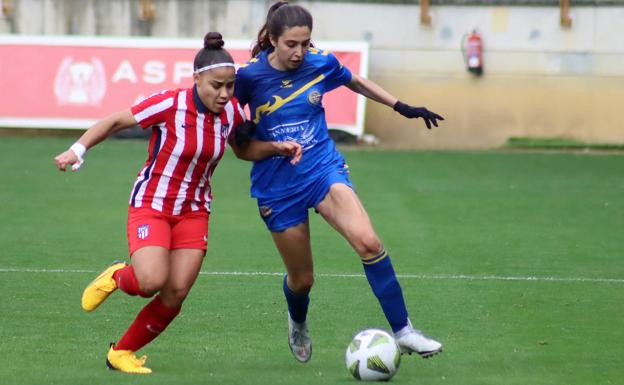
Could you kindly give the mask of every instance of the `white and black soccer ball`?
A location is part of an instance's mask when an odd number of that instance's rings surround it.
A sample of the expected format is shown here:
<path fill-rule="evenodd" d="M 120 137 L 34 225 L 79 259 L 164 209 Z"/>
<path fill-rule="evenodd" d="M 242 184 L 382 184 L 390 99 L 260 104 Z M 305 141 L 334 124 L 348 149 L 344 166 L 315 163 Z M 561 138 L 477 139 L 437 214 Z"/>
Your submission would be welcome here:
<path fill-rule="evenodd" d="M 393 336 L 384 330 L 376 329 L 367 329 L 358 333 L 353 339 L 346 350 L 345 360 L 348 371 L 357 379 L 364 381 L 387 381 L 391 379 L 397 371 L 399 367 L 401 357 L 400 350 Z"/>

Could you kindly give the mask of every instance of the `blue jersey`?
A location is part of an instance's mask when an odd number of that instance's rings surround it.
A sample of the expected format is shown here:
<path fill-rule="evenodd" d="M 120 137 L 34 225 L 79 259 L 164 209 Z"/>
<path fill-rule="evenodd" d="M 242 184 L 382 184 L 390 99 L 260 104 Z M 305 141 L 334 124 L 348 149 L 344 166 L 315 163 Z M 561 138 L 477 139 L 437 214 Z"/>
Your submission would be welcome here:
<path fill-rule="evenodd" d="M 340 64 L 334 55 L 327 51 L 310 48 L 306 53 L 302 64 L 294 71 L 281 71 L 274 68 L 269 64 L 268 57 L 269 51 L 263 51 L 238 70 L 235 86 L 235 95 L 241 105 L 249 104 L 251 119 L 257 124 L 256 139 L 268 141 L 295 141 L 301 144 L 304 152 L 300 162 L 294 166 L 289 163 L 290 159 L 283 156 L 275 156 L 254 162 L 251 174 L 251 193 L 254 198 L 265 198 L 290 196 L 306 189 L 309 183 L 322 177 L 338 164 L 343 164 L 344 160 L 336 149 L 333 141 L 329 136 L 322 100 L 325 93 L 350 82 L 352 77 L 351 72 Z"/>

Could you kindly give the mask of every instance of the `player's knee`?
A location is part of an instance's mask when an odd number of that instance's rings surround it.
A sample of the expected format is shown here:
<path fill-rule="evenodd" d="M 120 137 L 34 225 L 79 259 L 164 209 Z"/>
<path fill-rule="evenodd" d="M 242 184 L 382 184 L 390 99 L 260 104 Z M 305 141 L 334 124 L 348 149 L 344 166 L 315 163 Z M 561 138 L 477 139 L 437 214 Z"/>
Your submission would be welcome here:
<path fill-rule="evenodd" d="M 142 292 L 150 296 L 158 292 L 162 289 L 165 284 L 167 278 L 166 276 L 150 275 L 152 276 L 147 276 L 139 279 L 139 286 Z"/>
<path fill-rule="evenodd" d="M 314 276 L 313 272 L 307 272 L 301 274 L 291 275 L 290 277 L 291 283 L 293 287 L 289 288 L 296 293 L 306 293 L 310 291 L 314 283 Z"/>
<path fill-rule="evenodd" d="M 160 294 L 162 300 L 165 305 L 171 308 L 180 307 L 188 295 L 190 290 L 189 288 L 163 288 Z"/>
<path fill-rule="evenodd" d="M 373 233 L 369 234 L 364 234 L 358 237 L 354 242 L 354 247 L 356 251 L 361 258 L 364 258 L 377 255 L 381 251 L 382 247 L 381 242 L 377 236 Z"/>

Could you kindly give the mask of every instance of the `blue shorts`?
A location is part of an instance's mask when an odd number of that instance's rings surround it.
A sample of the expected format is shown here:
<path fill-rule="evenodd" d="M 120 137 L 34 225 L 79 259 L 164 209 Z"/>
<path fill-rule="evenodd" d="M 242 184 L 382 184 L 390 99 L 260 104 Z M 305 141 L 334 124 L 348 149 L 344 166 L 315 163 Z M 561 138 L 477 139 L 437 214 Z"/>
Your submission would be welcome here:
<path fill-rule="evenodd" d="M 347 164 L 339 168 L 334 169 L 322 176 L 311 181 L 302 191 L 292 195 L 273 198 L 258 198 L 258 202 L 259 212 L 267 227 L 272 232 L 280 232 L 304 222 L 308 220 L 308 208 L 315 208 L 325 197 L 333 184 L 340 183 L 344 184 L 353 189 L 353 185 L 348 176 L 349 172 Z"/>

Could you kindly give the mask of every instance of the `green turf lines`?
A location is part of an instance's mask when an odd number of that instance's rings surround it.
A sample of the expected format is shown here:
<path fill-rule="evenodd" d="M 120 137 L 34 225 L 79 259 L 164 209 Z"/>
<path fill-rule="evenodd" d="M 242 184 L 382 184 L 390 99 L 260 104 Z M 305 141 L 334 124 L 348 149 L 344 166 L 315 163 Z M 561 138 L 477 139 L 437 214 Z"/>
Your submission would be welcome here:
<path fill-rule="evenodd" d="M 55 171 L 51 158 L 70 144 L 71 139 L 1 137 L 0 232 L 0 291 L 3 299 L 0 317 L 0 377 L 2 384 L 173 384 L 336 384 L 355 383 L 344 365 L 344 353 L 352 336 L 362 328 L 387 326 L 354 253 L 339 236 L 311 212 L 317 278 L 310 309 L 310 325 L 315 351 L 311 363 L 300 365 L 291 356 L 286 343 L 286 312 L 281 290 L 281 262 L 248 194 L 248 164 L 227 154 L 214 176 L 214 211 L 211 217 L 209 248 L 203 270 L 180 316 L 160 338 L 144 350 L 155 373 L 148 377 L 137 377 L 106 371 L 104 361 L 108 342 L 116 340 L 146 301 L 116 293 L 93 314 L 80 311 L 79 301 L 83 286 L 114 259 L 126 255 L 125 223 L 127 203 L 134 178 L 146 157 L 146 142 L 109 140 L 88 153 L 83 170 L 64 174 Z M 405 356 L 394 384 L 618 384 L 624 374 L 621 321 L 624 317 L 623 297 L 624 157 L 615 155 L 586 156 L 569 153 L 349 151 L 344 152 L 352 171 L 351 177 L 396 266 L 415 325 L 444 342 L 444 353 L 429 360 Z"/>

